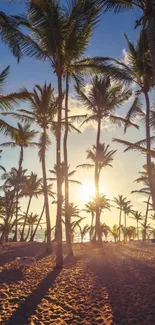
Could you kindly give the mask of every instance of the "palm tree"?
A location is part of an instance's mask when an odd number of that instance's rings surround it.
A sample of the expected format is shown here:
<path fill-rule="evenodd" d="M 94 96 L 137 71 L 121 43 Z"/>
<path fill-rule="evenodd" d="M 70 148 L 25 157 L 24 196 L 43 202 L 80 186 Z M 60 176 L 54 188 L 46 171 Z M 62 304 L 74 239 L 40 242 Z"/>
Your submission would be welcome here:
<path fill-rule="evenodd" d="M 31 239 L 33 235 L 33 229 L 34 225 L 36 225 L 38 221 L 39 215 L 37 214 L 35 214 L 32 212 L 26 216 L 24 216 L 24 219 L 26 219 L 26 224 L 28 227 L 27 235 L 26 235 L 25 240 L 26 242 L 28 240 L 29 234 Z"/>
<path fill-rule="evenodd" d="M 78 222 L 78 226 L 80 231 L 81 239 L 81 243 L 83 243 L 83 240 L 85 236 L 89 231 L 90 230 L 90 226 L 88 225 L 86 225 L 82 228 L 80 224 Z"/>
<path fill-rule="evenodd" d="M 127 236 L 129 240 L 134 239 L 135 239 L 137 235 L 136 231 L 136 227 L 132 226 L 128 226 L 130 227 L 127 227 L 125 231 L 126 231 L 126 238 Z"/>
<path fill-rule="evenodd" d="M 126 220 L 128 215 L 132 212 L 132 208 L 131 201 L 126 201 L 128 202 L 125 202 L 123 207 L 124 215 L 124 225 L 125 231 L 127 226 L 126 224 Z M 126 234 L 124 237 L 124 241 L 126 241 Z M 124 233 L 125 235 L 125 232 Z"/>
<path fill-rule="evenodd" d="M 70 166 L 69 165 L 67 170 L 68 176 L 68 181 L 72 184 L 76 184 L 81 185 L 81 182 L 77 181 L 78 180 L 70 179 L 70 177 L 72 177 L 76 172 L 76 170 L 70 171 L 69 170 Z M 60 172 L 61 182 L 62 186 L 63 185 L 65 181 L 65 165 L 63 161 L 61 164 Z M 48 179 L 51 181 L 55 181 L 57 180 L 58 170 L 57 165 L 54 165 L 54 168 L 51 170 L 49 170 L 52 175 L 53 173 L 54 177 Z"/>
<path fill-rule="evenodd" d="M 85 203 L 85 209 L 82 210 L 86 212 L 88 213 L 91 213 L 91 227 L 95 226 L 94 225 L 94 219 L 96 210 L 96 206 L 94 200 L 91 200 L 93 201 L 89 201 L 86 205 Z"/>
<path fill-rule="evenodd" d="M 104 222 L 102 225 L 101 223 L 101 230 L 103 235 L 104 233 L 105 239 L 107 242 L 108 235 L 110 231 L 109 225 L 108 227 Z"/>
<path fill-rule="evenodd" d="M 141 223 L 142 228 L 141 226 L 142 229 L 141 230 L 143 240 L 146 240 L 148 232 L 148 230 L 152 229 L 151 228 L 151 225 L 150 224 L 146 224 L 146 222 L 142 222 L 144 223 Z"/>
<path fill-rule="evenodd" d="M 111 229 L 110 227 L 110 231 L 114 239 L 114 240 L 116 244 L 118 237 L 119 239 L 119 227 L 115 224 Z"/>
<path fill-rule="evenodd" d="M 114 200 L 113 200 L 117 206 L 117 210 L 118 209 L 120 210 L 119 219 L 119 240 L 120 242 L 121 227 L 122 214 L 124 206 L 125 203 L 127 198 L 125 197 L 122 196 L 124 195 L 118 195 L 118 199 L 117 197 L 114 197 Z"/>
<path fill-rule="evenodd" d="M 93 150 L 87 150 L 87 159 L 92 159 L 90 160 L 94 163 L 92 164 L 87 164 L 79 165 L 76 167 L 89 168 L 95 167 L 95 181 L 96 195 L 95 199 L 96 205 L 96 233 L 98 237 L 98 240 L 101 244 L 102 240 L 102 236 L 100 226 L 100 210 L 98 202 L 99 202 L 100 191 L 99 190 L 99 182 L 101 170 L 105 167 L 109 166 L 112 167 L 111 163 L 113 160 L 113 155 L 115 154 L 116 150 L 110 150 L 109 152 L 109 145 L 106 146 L 103 142 L 103 144 L 100 143 L 96 145 L 98 146 L 93 146 Z M 96 169 L 97 167 L 97 171 Z"/>
<path fill-rule="evenodd" d="M 148 44 L 146 35 L 146 31 L 141 31 L 140 35 L 136 45 L 135 45 L 125 36 L 127 41 L 129 54 L 129 65 L 117 60 L 114 60 L 120 69 L 120 71 L 127 74 L 127 80 L 130 75 L 131 82 L 135 84 L 137 88 L 137 94 L 131 107 L 126 117 L 128 121 L 133 121 L 135 117 L 140 116 L 141 120 L 145 121 L 146 129 L 146 140 L 138 141 L 135 145 L 140 145 L 144 143 L 146 144 L 146 149 L 149 151 L 151 148 L 150 122 L 151 121 L 150 110 L 150 100 L 149 93 L 153 86 L 154 85 L 153 80 L 153 74 L 150 55 L 148 48 Z M 155 190 L 153 182 L 152 184 L 151 162 L 151 158 L 150 154 L 146 151 L 146 156 L 148 171 L 149 182 L 150 186 L 153 204 L 155 208 Z M 146 113 L 143 111 L 142 106 L 140 99 L 141 94 L 144 96 L 146 109 Z M 114 140 L 123 143 L 127 146 L 127 141 L 119 141 L 119 138 Z M 132 150 L 132 145 L 128 147 Z M 127 123 L 125 128 L 127 128 Z"/>
<path fill-rule="evenodd" d="M 6 169 L 1 165 L 0 164 L 0 169 L 4 171 L 2 172 L 6 172 Z M 0 150 L 0 155 L 2 152 L 2 150 Z M 1 160 L 1 155 L 0 158 Z"/>
<path fill-rule="evenodd" d="M 78 59 L 84 52 L 88 43 L 88 41 L 97 22 L 102 6 L 102 0 L 88 0 L 84 2 L 80 0 L 64 6 L 55 0 L 53 1 L 49 1 L 45 0 L 44 2 L 32 2 L 27 5 L 28 13 L 29 27 L 32 26 L 33 36 L 35 33 L 35 42 L 34 39 L 30 42 L 25 38 L 25 48 L 23 44 L 23 52 L 38 59 L 47 59 L 56 74 L 58 83 L 58 110 L 56 134 L 56 162 L 58 170 L 57 185 L 57 224 L 58 230 L 56 267 L 61 268 L 63 263 L 62 246 L 62 225 L 61 220 L 62 198 L 61 180 L 59 177 L 59 173 L 61 166 L 61 136 L 62 114 L 62 103 L 63 99 L 62 80 L 68 70 L 68 66 L 74 58 L 74 60 Z M 87 37 L 87 42 L 84 41 Z"/>
<path fill-rule="evenodd" d="M 46 159 L 46 152 L 50 144 L 50 140 L 48 134 L 49 126 L 54 133 L 56 129 L 56 123 L 54 119 L 57 112 L 58 103 L 58 99 L 54 95 L 54 90 L 50 84 L 48 85 L 45 83 L 43 87 L 36 85 L 31 94 L 26 90 L 28 94 L 30 106 L 31 106 L 31 111 L 25 110 L 19 110 L 19 113 L 12 115 L 23 120 L 26 120 L 37 123 L 37 124 L 42 130 L 39 142 L 39 150 L 38 154 L 42 165 L 42 169 L 44 189 L 45 211 L 46 216 L 47 234 L 47 245 L 46 250 L 49 254 L 52 250 L 51 241 L 51 237 L 50 233 L 51 225 L 49 207 L 48 193 L 47 184 Z"/>
<path fill-rule="evenodd" d="M 137 224 L 137 238 L 139 241 L 139 221 L 143 220 L 142 219 L 142 213 L 138 211 L 132 211 L 132 215 L 134 216 L 130 217 L 131 218 L 135 220 Z"/>
<path fill-rule="evenodd" d="M 38 132 L 30 129 L 30 125 L 29 124 L 25 124 L 23 127 L 19 122 L 18 124 L 18 129 L 12 133 L 12 137 L 10 133 L 10 137 L 12 138 L 12 141 L 6 142 L 1 144 L 1 146 L 6 147 L 14 148 L 19 147 L 20 149 L 20 153 L 18 167 L 18 171 L 16 187 L 15 191 L 16 193 L 16 222 L 15 237 L 15 241 L 17 241 L 17 231 L 18 207 L 19 191 L 19 187 L 22 175 L 22 168 L 23 158 L 24 148 L 37 146 L 38 145 L 37 143 L 32 141 Z"/>
<path fill-rule="evenodd" d="M 142 0 L 144 1 L 139 0 L 133 1 L 135 0 L 104 0 L 104 12 L 113 10 L 116 13 L 129 10 L 138 9 L 141 13 L 142 14 L 139 20 L 136 20 L 136 26 L 142 25 L 143 27 L 143 31 L 146 27 L 147 29 L 147 33 L 149 48 L 150 51 L 153 70 L 154 76 L 154 82 L 155 80 L 155 56 L 154 39 L 155 35 L 154 28 L 154 13 L 155 5 L 153 0 Z"/>
<path fill-rule="evenodd" d="M 31 173 L 31 174 L 25 178 L 25 180 L 23 184 L 22 183 L 21 191 L 21 195 L 27 197 L 29 197 L 28 203 L 25 215 L 25 220 L 23 224 L 23 228 L 22 228 L 20 241 L 24 241 L 24 234 L 25 228 L 27 221 L 27 216 L 28 216 L 31 203 L 33 197 L 37 197 L 36 198 L 41 194 L 40 187 L 42 180 L 40 177 L 38 180 L 38 175 L 32 172 Z"/>

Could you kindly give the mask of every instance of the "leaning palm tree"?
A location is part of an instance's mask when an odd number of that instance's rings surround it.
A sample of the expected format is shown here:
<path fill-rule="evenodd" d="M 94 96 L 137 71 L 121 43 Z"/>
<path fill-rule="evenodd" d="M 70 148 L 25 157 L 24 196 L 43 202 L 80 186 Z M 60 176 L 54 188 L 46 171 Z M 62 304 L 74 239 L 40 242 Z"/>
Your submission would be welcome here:
<path fill-rule="evenodd" d="M 16 196 L 16 222 L 15 237 L 15 241 L 17 241 L 17 231 L 18 209 L 19 189 L 19 187 L 22 175 L 22 166 L 23 160 L 24 148 L 31 147 L 33 148 L 34 147 L 38 145 L 37 143 L 32 141 L 38 132 L 32 129 L 31 131 L 30 126 L 29 124 L 25 124 L 23 127 L 19 122 L 18 124 L 18 129 L 11 134 L 13 135 L 10 134 L 12 141 L 6 142 L 1 144 L 1 146 L 6 147 L 14 148 L 19 147 L 20 149 L 20 153 L 18 167 L 18 171 L 16 189 L 15 188 Z"/>
<path fill-rule="evenodd" d="M 25 197 L 29 197 L 28 202 L 27 208 L 25 214 L 25 219 L 23 223 L 23 227 L 22 228 L 20 241 L 24 241 L 24 234 L 25 228 L 27 221 L 27 216 L 28 216 L 31 203 L 33 197 L 37 197 L 36 198 L 41 194 L 40 187 L 42 180 L 40 177 L 39 179 L 36 173 L 31 172 L 31 174 L 25 178 L 25 180 L 23 184 L 22 183 L 21 191 L 21 195 Z"/>
<path fill-rule="evenodd" d="M 116 14 L 122 11 L 133 10 L 134 8 L 139 10 L 139 12 L 141 15 L 140 19 L 136 20 L 136 26 L 142 25 L 143 29 L 147 29 L 147 35 L 150 53 L 151 55 L 151 59 L 154 75 L 154 82 L 155 80 L 155 51 L 154 42 L 155 34 L 154 29 L 155 25 L 154 20 L 154 15 L 155 5 L 154 0 L 142 0 L 144 1 L 138 0 L 105 0 L 103 1 L 104 5 L 104 12 L 113 10 Z"/>
<path fill-rule="evenodd" d="M 139 221 L 143 220 L 142 219 L 142 213 L 138 211 L 132 211 L 132 216 L 130 218 L 134 219 L 136 221 L 137 225 L 137 238 L 139 241 Z"/>
<path fill-rule="evenodd" d="M 121 226 L 122 214 L 124 206 L 125 203 L 127 198 L 125 197 L 122 196 L 124 195 L 118 195 L 118 197 L 114 197 L 114 200 L 113 200 L 117 207 L 117 209 L 121 210 L 120 211 L 119 216 L 119 240 L 120 242 L 121 232 Z"/>
<path fill-rule="evenodd" d="M 109 150 L 109 145 L 106 146 L 103 142 L 103 144 L 100 143 L 96 145 L 98 146 L 93 146 L 93 149 L 91 150 L 87 150 L 87 159 L 89 159 L 94 163 L 92 164 L 88 164 L 78 165 L 77 167 L 87 168 L 91 168 L 95 167 L 95 181 L 96 195 L 95 199 L 96 209 L 96 234 L 100 243 L 102 242 L 102 237 L 100 225 L 100 205 L 99 207 L 100 196 L 99 183 L 101 170 L 106 167 L 108 166 L 112 167 L 111 162 L 113 161 L 113 157 L 116 151 L 117 150 Z"/>
<path fill-rule="evenodd" d="M 126 117 L 128 121 L 132 121 L 139 116 L 142 121 L 145 122 L 146 128 L 146 140 L 139 141 L 134 144 L 138 145 L 145 144 L 148 151 L 151 149 L 151 145 L 150 124 L 151 120 L 150 103 L 150 98 L 149 93 L 154 85 L 153 78 L 153 73 L 151 63 L 150 52 L 149 52 L 147 39 L 145 31 L 142 31 L 135 46 L 126 36 L 128 47 L 129 54 L 128 61 L 128 65 L 121 61 L 114 60 L 121 71 L 125 72 L 127 77 L 130 76 L 131 82 L 135 84 L 137 88 L 137 94 L 131 107 Z M 151 163 L 151 158 L 150 154 L 146 151 L 146 158 L 148 169 L 148 173 L 151 192 L 153 203 L 155 208 L 155 189 L 152 182 Z M 142 103 L 140 99 L 143 95 L 145 102 L 145 111 L 143 111 L 143 107 Z M 131 149 L 134 147 L 130 146 L 128 147 Z M 127 144 L 123 140 L 122 143 Z M 127 123 L 126 126 L 127 129 Z"/>

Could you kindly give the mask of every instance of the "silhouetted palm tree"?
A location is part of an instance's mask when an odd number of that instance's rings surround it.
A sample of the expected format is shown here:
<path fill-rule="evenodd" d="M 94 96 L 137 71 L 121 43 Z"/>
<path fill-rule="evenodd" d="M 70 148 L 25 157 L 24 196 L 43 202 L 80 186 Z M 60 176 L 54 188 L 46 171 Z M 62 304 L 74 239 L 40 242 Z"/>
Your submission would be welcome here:
<path fill-rule="evenodd" d="M 111 229 L 110 227 L 110 231 L 114 239 L 114 240 L 116 244 L 118 237 L 119 239 L 119 227 L 115 224 Z"/>
<path fill-rule="evenodd" d="M 23 184 L 22 183 L 21 191 L 21 195 L 27 197 L 29 197 L 27 208 L 25 214 L 25 219 L 23 224 L 23 228 L 22 228 L 20 241 L 24 241 L 24 234 L 25 228 L 27 221 L 27 216 L 29 215 L 29 211 L 31 203 L 33 197 L 37 197 L 36 198 L 41 194 L 40 187 L 42 180 L 40 177 L 38 180 L 38 175 L 32 172 L 31 173 L 31 174 L 25 178 L 25 180 Z"/>
<path fill-rule="evenodd" d="M 124 195 L 118 195 L 118 198 L 116 197 L 115 196 L 113 201 L 115 202 L 115 203 L 117 207 L 117 209 L 121 210 L 120 211 L 119 218 L 119 240 L 120 242 L 121 226 L 122 214 L 125 202 L 126 202 L 127 198 L 125 197 L 122 196 Z"/>
<path fill-rule="evenodd" d="M 95 167 L 95 181 L 96 195 L 95 199 L 96 209 L 96 232 L 98 239 L 98 240 L 101 244 L 102 240 L 102 236 L 100 226 L 100 208 L 98 203 L 100 199 L 99 183 L 100 175 L 102 169 L 108 166 L 112 167 L 111 162 L 113 161 L 113 157 L 116 151 L 114 150 L 109 150 L 109 145 L 106 146 L 103 142 L 103 144 L 98 143 L 98 150 L 96 146 L 93 146 L 93 150 L 87 150 L 87 159 L 89 159 L 94 163 L 92 164 L 86 164 L 78 165 L 77 167 L 87 168 L 91 168 Z M 96 164 L 97 166 L 97 172 L 96 169 Z"/>
<path fill-rule="evenodd" d="M 59 171 L 61 167 L 61 137 L 62 115 L 62 104 L 63 100 L 62 81 L 63 77 L 69 69 L 68 64 L 70 64 L 72 59 L 76 60 L 83 54 L 88 43 L 84 43 L 86 36 L 88 40 L 97 22 L 100 11 L 103 5 L 101 0 L 88 0 L 84 2 L 80 0 L 64 6 L 63 4 L 56 1 L 57 0 L 49 1 L 45 0 L 44 2 L 34 2 L 28 3 L 27 7 L 30 26 L 32 26 L 33 36 L 35 33 L 35 43 L 33 47 L 33 42 L 27 42 L 26 45 L 27 38 L 25 41 L 25 53 L 32 57 L 35 57 L 39 59 L 47 59 L 52 67 L 57 76 L 58 88 L 58 110 L 56 134 L 56 162 L 58 170 L 57 185 L 57 226 L 58 230 L 57 245 L 57 255 L 56 264 L 57 268 L 61 268 L 63 263 L 62 246 L 62 226 L 61 213 L 63 196 L 62 196 L 61 180 L 59 177 Z"/>
<path fill-rule="evenodd" d="M 18 217 L 18 206 L 19 192 L 19 188 L 20 182 L 22 175 L 22 168 L 23 158 L 24 148 L 30 147 L 34 147 L 38 145 L 37 143 L 32 141 L 38 132 L 30 129 L 30 125 L 29 124 L 25 124 L 23 127 L 19 122 L 18 124 L 18 129 L 11 134 L 13 135 L 10 134 L 12 141 L 6 142 L 1 144 L 1 146 L 6 147 L 14 148 L 19 147 L 20 149 L 20 154 L 18 166 L 18 175 L 16 187 L 16 221 L 17 221 Z M 16 223 L 15 236 L 15 241 L 17 241 L 17 222 Z"/>
<path fill-rule="evenodd" d="M 129 217 L 135 220 L 137 224 L 137 238 L 139 241 L 139 221 L 142 220 L 142 213 L 138 211 L 132 211 L 132 215 L 134 216 Z"/>
<path fill-rule="evenodd" d="M 116 14 L 122 11 L 133 10 L 134 8 L 139 10 L 139 12 L 141 15 L 140 17 L 135 23 L 136 26 L 142 25 L 144 29 L 142 30 L 147 29 L 147 34 L 149 47 L 154 74 L 154 82 L 155 80 L 155 52 L 154 43 L 155 33 L 154 29 L 155 25 L 154 20 L 154 14 L 155 4 L 153 0 L 142 0 L 144 1 L 139 0 L 133 1 L 135 0 L 105 0 L 103 1 L 104 5 L 104 12 L 113 10 Z"/>
<path fill-rule="evenodd" d="M 137 95 L 126 117 L 129 121 L 133 121 L 138 115 L 142 121 L 145 121 L 146 129 L 146 140 L 139 141 L 134 144 L 138 145 L 145 144 L 148 151 L 151 149 L 150 120 L 151 122 L 150 109 L 150 98 L 149 93 L 154 85 L 153 78 L 153 73 L 151 63 L 150 53 L 148 48 L 148 44 L 147 40 L 146 31 L 142 31 L 135 46 L 126 36 L 128 47 L 129 54 L 128 55 L 128 65 L 118 60 L 114 60 L 121 70 L 127 74 L 127 79 L 130 74 L 131 82 L 135 84 L 137 88 Z M 150 154 L 146 150 L 146 158 L 148 170 L 148 174 L 151 193 L 154 207 L 155 207 L 155 190 L 153 182 L 152 184 L 151 162 L 151 158 Z M 143 107 L 139 97 L 143 95 L 145 99 L 145 106 L 146 108 L 144 113 Z M 127 144 L 126 141 L 121 141 L 121 143 Z M 132 146 L 129 146 L 129 150 L 133 148 Z M 114 140 L 119 142 L 119 138 Z"/>

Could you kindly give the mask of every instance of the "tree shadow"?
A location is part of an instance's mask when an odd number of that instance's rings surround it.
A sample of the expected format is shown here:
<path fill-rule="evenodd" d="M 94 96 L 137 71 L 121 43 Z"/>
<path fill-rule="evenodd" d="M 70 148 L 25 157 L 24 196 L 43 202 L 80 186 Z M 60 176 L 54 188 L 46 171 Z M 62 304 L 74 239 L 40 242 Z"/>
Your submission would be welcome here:
<path fill-rule="evenodd" d="M 0 284 L 5 284 L 3 283 L 9 284 L 17 282 L 23 280 L 23 275 L 22 271 L 16 268 L 12 269 L 5 269 L 1 272 L 0 273 Z"/>
<path fill-rule="evenodd" d="M 3 266 L 8 263 L 13 262 L 16 258 L 17 257 L 22 256 L 26 256 L 35 257 L 37 261 L 38 260 L 45 256 L 46 256 L 46 244 L 42 243 L 18 243 L 18 245 L 3 245 L 0 250 L 0 266 Z"/>
<path fill-rule="evenodd" d="M 48 289 L 50 289 L 54 287 L 55 281 L 57 277 L 58 277 L 62 270 L 60 269 L 53 269 L 38 285 L 36 289 L 27 297 L 25 301 L 21 303 L 14 313 L 11 316 L 8 321 L 7 321 L 3 324 L 9 325 L 18 324 L 20 319 L 21 325 L 29 325 L 30 320 L 29 320 L 31 315 L 35 314 L 35 309 L 36 311 L 37 307 L 41 302 L 44 297 L 47 293 Z M 67 256 L 64 260 L 64 268 L 69 268 L 73 266 L 73 263 L 76 263 L 78 259 L 74 257 L 71 257 Z"/>

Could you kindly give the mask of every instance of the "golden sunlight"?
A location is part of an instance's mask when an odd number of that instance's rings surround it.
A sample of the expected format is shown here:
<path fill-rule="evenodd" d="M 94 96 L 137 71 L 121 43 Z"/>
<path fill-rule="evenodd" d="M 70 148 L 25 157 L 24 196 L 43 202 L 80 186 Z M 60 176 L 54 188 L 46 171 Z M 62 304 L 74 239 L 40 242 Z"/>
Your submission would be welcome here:
<path fill-rule="evenodd" d="M 83 180 L 82 186 L 83 187 L 79 188 L 80 192 L 79 195 L 80 193 L 80 200 L 84 202 L 84 203 L 88 203 L 86 202 L 93 200 L 91 199 L 95 197 L 95 187 L 93 183 L 93 181 L 89 180 L 85 180 L 84 182 Z M 109 195 L 107 187 L 102 183 L 100 186 L 100 193 L 103 194 L 107 196 Z"/>
<path fill-rule="evenodd" d="M 80 190 L 80 198 L 83 202 L 87 203 L 89 201 L 94 197 L 95 197 L 95 189 L 94 185 L 92 181 L 84 181 Z"/>

